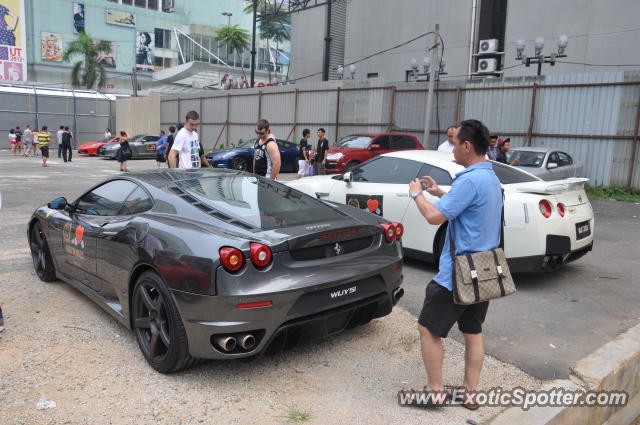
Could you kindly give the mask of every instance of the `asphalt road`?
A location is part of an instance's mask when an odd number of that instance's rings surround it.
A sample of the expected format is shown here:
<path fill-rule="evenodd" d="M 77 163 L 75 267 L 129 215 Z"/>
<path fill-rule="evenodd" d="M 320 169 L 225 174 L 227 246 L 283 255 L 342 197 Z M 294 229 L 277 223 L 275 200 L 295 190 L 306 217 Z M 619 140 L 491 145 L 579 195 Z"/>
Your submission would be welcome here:
<path fill-rule="evenodd" d="M 513 364 L 527 373 L 543 380 L 566 377 L 570 366 L 619 334 L 640 321 L 640 279 L 636 274 L 640 268 L 640 204 L 596 200 L 592 202 L 596 215 L 595 242 L 593 251 L 581 259 L 553 273 L 516 276 L 517 293 L 505 299 L 492 302 L 485 326 L 487 352 L 500 360 Z M 37 158 L 13 158 L 5 151 L 0 151 L 0 192 L 3 207 L 18 208 L 24 213 L 24 220 L 17 222 L 4 222 L 0 208 L 0 234 L 5 242 L 18 240 L 26 235 L 25 225 L 32 211 L 39 205 L 61 195 L 73 200 L 91 185 L 118 173 L 117 162 L 98 158 L 76 157 L 72 163 L 65 163 L 53 157 L 48 168 L 42 168 Z M 424 288 L 436 272 L 433 265 L 413 260 L 406 260 L 404 286 L 406 294 L 399 304 L 417 317 L 424 297 Z M 129 161 L 129 169 L 133 171 L 155 167 L 155 161 L 149 160 Z M 462 336 L 455 328 L 450 335 L 457 340 L 462 341 Z M 295 176 L 284 174 L 281 179 L 290 180 Z M 2 267 L 12 268 L 10 262 Z"/>

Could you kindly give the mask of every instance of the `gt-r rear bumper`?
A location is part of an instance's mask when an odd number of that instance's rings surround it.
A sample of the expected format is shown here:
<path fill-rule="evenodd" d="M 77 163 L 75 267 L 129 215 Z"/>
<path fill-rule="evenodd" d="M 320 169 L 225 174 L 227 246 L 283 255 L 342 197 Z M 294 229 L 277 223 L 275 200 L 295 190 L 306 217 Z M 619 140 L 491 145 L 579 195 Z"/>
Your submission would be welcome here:
<path fill-rule="evenodd" d="M 548 253 L 544 255 L 540 255 L 525 257 L 508 258 L 508 262 L 511 273 L 541 272 L 554 270 L 558 268 L 562 265 L 579 259 L 592 250 L 593 246 L 592 239 L 589 244 L 580 248 L 572 250 L 562 249 L 563 250 L 550 249 Z M 563 244 L 553 237 L 562 238 L 556 235 L 548 235 L 548 243 Z"/>
<path fill-rule="evenodd" d="M 403 294 L 400 288 L 402 281 L 402 262 L 398 249 L 395 255 L 372 255 L 356 257 L 351 261 L 352 271 L 346 275 L 347 267 L 325 267 L 325 273 L 311 273 L 312 268 L 299 264 L 299 273 L 289 273 L 289 279 L 309 280 L 305 285 L 292 285 L 295 289 L 270 292 L 271 283 L 285 276 L 274 269 L 271 280 L 265 273 L 264 281 L 253 287 L 262 289 L 248 294 L 207 296 L 190 294 L 175 290 L 173 294 L 187 334 L 190 355 L 198 358 L 223 359 L 249 357 L 264 353 L 270 354 L 293 347 L 300 341 L 328 336 L 365 323 L 374 318 L 385 316 L 391 312 L 393 306 Z M 236 347 L 227 351 L 216 341 L 232 337 L 238 343 Z M 242 348 L 238 342 L 248 334 L 255 338 L 255 345 L 249 349 Z M 239 306 L 270 302 L 267 306 L 243 309 Z M 244 277 L 250 281 L 256 278 L 255 273 Z M 326 277 L 332 275 L 334 280 L 326 281 Z"/>

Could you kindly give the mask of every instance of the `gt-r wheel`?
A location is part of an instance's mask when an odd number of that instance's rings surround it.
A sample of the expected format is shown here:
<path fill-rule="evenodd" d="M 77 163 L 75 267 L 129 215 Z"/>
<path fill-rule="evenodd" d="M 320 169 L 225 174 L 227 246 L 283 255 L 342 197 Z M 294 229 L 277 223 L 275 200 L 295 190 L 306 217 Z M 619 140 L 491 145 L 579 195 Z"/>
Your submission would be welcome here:
<path fill-rule="evenodd" d="M 231 164 L 231 168 L 242 171 L 246 171 L 248 166 L 247 161 L 243 158 L 239 156 L 232 158 Z"/>
<path fill-rule="evenodd" d="M 162 373 L 172 373 L 190 367 L 197 361 L 189 355 L 188 350 L 187 336 L 177 308 L 164 281 L 155 272 L 147 271 L 139 277 L 133 291 L 132 310 L 133 326 L 139 346 L 147 362 L 156 370 Z"/>
<path fill-rule="evenodd" d="M 56 280 L 55 268 L 47 241 L 40 222 L 35 222 L 32 226 L 29 235 L 30 246 L 34 267 L 37 275 L 42 281 L 49 282 Z"/>

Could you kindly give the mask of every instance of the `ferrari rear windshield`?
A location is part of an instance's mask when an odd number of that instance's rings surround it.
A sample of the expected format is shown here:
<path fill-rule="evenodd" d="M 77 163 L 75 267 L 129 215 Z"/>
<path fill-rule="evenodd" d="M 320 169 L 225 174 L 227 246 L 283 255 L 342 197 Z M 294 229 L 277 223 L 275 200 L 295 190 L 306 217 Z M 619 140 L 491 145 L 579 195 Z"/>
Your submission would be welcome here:
<path fill-rule="evenodd" d="M 328 223 L 332 221 L 344 219 L 343 215 L 320 201 L 299 192 L 282 184 L 265 179 L 260 179 L 250 176 L 215 176 L 176 182 L 181 189 L 196 198 L 201 202 L 222 213 L 256 228 L 268 230 L 311 224 Z"/>

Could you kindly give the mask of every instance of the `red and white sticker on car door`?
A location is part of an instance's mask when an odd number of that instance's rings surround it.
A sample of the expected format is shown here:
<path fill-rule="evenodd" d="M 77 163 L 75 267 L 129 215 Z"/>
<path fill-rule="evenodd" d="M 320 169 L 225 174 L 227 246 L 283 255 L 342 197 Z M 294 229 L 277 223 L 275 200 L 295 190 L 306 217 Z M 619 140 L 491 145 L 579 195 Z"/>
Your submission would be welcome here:
<path fill-rule="evenodd" d="M 350 194 L 346 194 L 346 204 L 357 208 L 362 209 L 377 215 L 383 216 L 383 195 L 370 195 Z"/>

